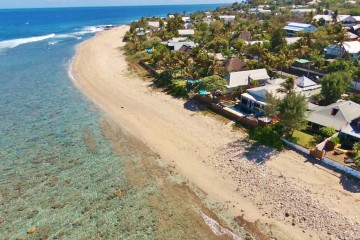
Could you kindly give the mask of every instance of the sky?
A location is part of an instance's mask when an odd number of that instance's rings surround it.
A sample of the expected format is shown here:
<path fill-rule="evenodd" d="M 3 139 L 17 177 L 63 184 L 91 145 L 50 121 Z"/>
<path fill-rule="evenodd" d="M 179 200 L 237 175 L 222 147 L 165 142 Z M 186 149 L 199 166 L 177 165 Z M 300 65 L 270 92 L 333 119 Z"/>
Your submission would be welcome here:
<path fill-rule="evenodd" d="M 232 3 L 236 0 L 166 0 L 105 0 L 0 0 L 0 8 L 26 8 L 49 7 L 67 7 L 90 6 L 118 6 L 141 5 L 157 5 L 186 4 L 200 4 L 223 3 Z"/>

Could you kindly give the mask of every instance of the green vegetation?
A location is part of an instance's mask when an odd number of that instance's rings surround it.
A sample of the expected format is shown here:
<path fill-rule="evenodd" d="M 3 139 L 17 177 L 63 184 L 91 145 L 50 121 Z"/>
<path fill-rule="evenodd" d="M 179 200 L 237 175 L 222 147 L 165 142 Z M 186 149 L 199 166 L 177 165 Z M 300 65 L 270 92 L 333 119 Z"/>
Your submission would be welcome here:
<path fill-rule="evenodd" d="M 248 130 L 248 134 L 250 139 L 256 142 L 254 143 L 256 144 L 263 145 L 271 147 L 276 149 L 279 151 L 283 149 L 283 142 L 281 139 L 282 132 L 281 130 L 281 126 L 277 125 L 271 125 L 273 126 L 268 126 L 253 128 Z"/>
<path fill-rule="evenodd" d="M 313 147 L 314 149 L 316 142 L 317 144 L 316 138 L 312 135 L 309 134 L 302 131 L 295 130 L 292 135 L 291 141 L 301 146 L 312 149 Z"/>
<path fill-rule="evenodd" d="M 322 78 L 321 82 L 322 84 L 321 94 L 323 95 L 325 104 L 330 104 L 335 102 L 342 97 L 340 96 L 345 93 L 349 88 L 350 84 L 352 80 L 351 74 L 347 72 L 334 72 L 336 73 L 331 73 Z"/>
<path fill-rule="evenodd" d="M 306 117 L 307 103 L 305 97 L 299 94 L 293 93 L 288 93 L 285 97 L 279 104 L 278 109 L 279 107 L 279 123 L 283 126 L 285 135 L 286 137 L 292 136 L 295 130 L 301 130 L 307 127 L 307 123 Z"/>
<path fill-rule="evenodd" d="M 325 138 L 327 138 L 333 136 L 336 132 L 336 130 L 332 127 L 321 127 L 319 130 L 320 135 Z"/>
<path fill-rule="evenodd" d="M 286 1 L 268 2 L 269 7 L 264 7 L 272 10 L 272 14 L 253 14 L 247 13 L 248 9 L 266 3 L 262 1 L 251 1 L 249 5 L 234 4 L 211 11 L 212 15 L 211 19 L 205 19 L 205 12 L 197 12 L 190 15 L 191 22 L 187 26 L 195 31 L 194 35 L 188 37 L 186 41 L 193 41 L 197 44 L 188 51 L 174 51 L 164 43 L 175 37 L 179 37 L 178 30 L 185 28 L 182 17 L 189 15 L 175 13 L 173 18 L 143 18 L 131 24 L 130 29 L 124 39 L 127 43 L 125 49 L 130 58 L 136 61 L 143 61 L 161 74 L 153 81 L 157 86 L 165 88 L 168 93 L 177 97 L 187 97 L 190 92 L 197 92 L 201 90 L 207 90 L 215 97 L 222 95 L 226 92 L 226 82 L 223 78 L 227 73 L 222 63 L 217 57 L 220 53 L 226 58 L 234 56 L 242 60 L 245 66 L 251 69 L 266 68 L 271 77 L 281 77 L 297 59 L 306 59 L 308 63 L 307 68 L 327 74 L 320 80 L 323 86 L 320 94 L 311 98 L 313 102 L 325 105 L 333 103 L 340 99 L 344 93 L 348 93 L 351 81 L 360 77 L 360 62 L 352 60 L 350 56 L 342 49 L 338 58 L 332 61 L 326 61 L 323 50 L 330 45 L 337 44 L 341 46 L 348 39 L 347 32 L 337 20 L 337 15 L 357 12 L 360 16 L 360 6 L 334 0 L 318 3 L 314 6 L 316 13 L 308 13 L 304 15 L 293 14 L 289 11 L 292 6 L 300 3 L 295 1 Z M 281 100 L 276 99 L 272 94 L 266 96 L 267 107 L 263 110 L 266 115 L 280 121 L 276 126 L 261 127 L 256 130 L 249 130 L 249 135 L 256 143 L 271 146 L 281 150 L 282 144 L 280 137 L 284 136 L 295 141 L 303 146 L 311 146 L 324 138 L 332 136 L 336 131 L 331 128 L 322 128 L 319 135 L 312 136 L 300 131 L 306 127 L 306 117 L 307 103 L 302 95 L 296 93 L 294 78 L 288 78 L 281 86 L 280 92 L 286 96 Z M 313 33 L 301 33 L 297 35 L 300 39 L 292 44 L 286 43 L 284 27 L 286 22 L 290 21 L 311 23 L 319 28 Z M 329 14 L 330 5 L 334 13 L 332 14 L 333 22 L 327 25 L 324 20 L 313 21 L 313 15 L 318 14 Z M 231 97 L 235 97 L 250 88 L 259 86 L 259 81 L 252 81 L 247 87 L 240 86 Z M 350 93 L 348 98 L 360 104 L 360 93 Z M 219 15 L 235 15 L 235 21 L 229 22 L 220 19 Z M 149 21 L 159 21 L 159 28 L 155 29 L 148 24 Z M 193 84 L 185 80 L 202 80 Z M 250 44 L 247 41 L 257 41 Z"/>

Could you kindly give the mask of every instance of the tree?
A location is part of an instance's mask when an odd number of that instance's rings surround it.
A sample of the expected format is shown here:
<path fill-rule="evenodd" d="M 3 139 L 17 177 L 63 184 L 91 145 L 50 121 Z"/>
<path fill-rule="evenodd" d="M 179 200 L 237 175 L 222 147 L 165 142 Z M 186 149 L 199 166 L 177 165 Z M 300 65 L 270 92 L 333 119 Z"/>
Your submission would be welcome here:
<path fill-rule="evenodd" d="M 179 14 L 175 14 L 174 17 L 175 18 L 169 18 L 167 21 L 166 29 L 167 31 L 173 33 L 176 37 L 178 34 L 178 30 L 184 28 L 184 24 L 185 24 L 182 18 Z"/>
<path fill-rule="evenodd" d="M 219 51 L 220 53 L 222 49 L 227 49 L 229 45 L 228 42 L 228 40 L 224 38 L 217 37 L 217 38 L 214 39 L 214 40 L 210 42 L 209 47 L 211 49 L 218 53 Z"/>
<path fill-rule="evenodd" d="M 211 22 L 210 27 L 211 32 L 216 36 L 220 35 L 224 30 L 224 25 L 223 21 L 219 20 L 218 20 Z"/>
<path fill-rule="evenodd" d="M 290 77 L 287 80 L 279 85 L 282 87 L 278 89 L 277 92 L 282 93 L 293 93 L 294 91 L 295 86 L 295 82 L 294 78 Z"/>
<path fill-rule="evenodd" d="M 209 76 L 201 79 L 199 84 L 196 88 L 195 91 L 204 90 L 206 90 L 212 93 L 214 97 L 216 91 L 218 91 L 225 92 L 227 83 L 225 79 L 219 76 L 215 75 L 211 76 Z"/>
<path fill-rule="evenodd" d="M 306 113 L 307 107 L 307 103 L 305 98 L 302 94 L 290 93 L 285 96 L 285 97 L 279 104 L 279 122 L 283 127 L 284 132 L 287 137 L 292 136 L 294 130 L 301 130 L 306 128 L 307 124 Z"/>
<path fill-rule="evenodd" d="M 277 28 L 279 29 L 276 29 L 272 32 L 270 40 L 271 48 L 272 51 L 275 52 L 279 52 L 281 48 L 282 48 L 287 45 L 285 38 L 285 31 L 281 28 Z"/>
<path fill-rule="evenodd" d="M 268 93 L 267 95 L 266 93 L 266 100 L 265 98 L 266 105 L 264 111 L 265 115 L 271 118 L 273 118 L 277 116 L 278 114 L 278 107 L 279 101 L 272 93 Z"/>
<path fill-rule="evenodd" d="M 321 79 L 322 88 L 321 91 L 322 96 L 323 94 L 325 104 L 330 104 L 335 102 L 340 99 L 343 94 L 348 90 L 352 81 L 351 73 L 347 72 L 335 72 L 327 75 Z"/>

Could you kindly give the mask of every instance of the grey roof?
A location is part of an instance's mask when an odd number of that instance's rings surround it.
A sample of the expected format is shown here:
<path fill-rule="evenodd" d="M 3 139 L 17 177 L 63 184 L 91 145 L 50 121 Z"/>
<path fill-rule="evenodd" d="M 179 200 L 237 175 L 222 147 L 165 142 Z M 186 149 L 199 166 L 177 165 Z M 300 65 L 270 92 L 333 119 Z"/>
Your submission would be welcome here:
<path fill-rule="evenodd" d="M 183 36 L 188 35 L 194 35 L 195 33 L 196 32 L 192 29 L 181 29 L 179 30 L 178 31 L 179 35 Z"/>
<path fill-rule="evenodd" d="M 265 68 L 261 69 L 251 70 L 246 71 L 232 72 L 228 74 L 225 78 L 226 79 L 228 83 L 227 88 L 232 88 L 240 86 L 245 86 L 249 84 L 249 79 L 254 80 L 265 80 L 270 79 Z"/>
<path fill-rule="evenodd" d="M 300 77 L 295 80 L 297 86 L 303 88 L 304 88 L 317 85 L 317 83 L 316 83 L 310 79 L 304 76 Z"/>
<path fill-rule="evenodd" d="M 322 126 L 334 127 L 338 131 L 344 127 L 348 124 L 353 120 L 360 117 L 360 105 L 354 102 L 350 101 L 343 101 L 339 102 L 323 107 L 317 107 L 313 108 L 308 117 L 308 121 L 318 124 Z"/>

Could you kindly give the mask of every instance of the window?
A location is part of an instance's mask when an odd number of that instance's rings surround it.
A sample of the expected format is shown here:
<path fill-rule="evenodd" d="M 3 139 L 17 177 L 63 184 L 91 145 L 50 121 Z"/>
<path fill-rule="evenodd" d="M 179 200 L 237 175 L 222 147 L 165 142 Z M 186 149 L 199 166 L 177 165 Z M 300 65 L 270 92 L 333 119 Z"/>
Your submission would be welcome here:
<path fill-rule="evenodd" d="M 331 115 L 334 116 L 336 115 L 339 110 L 340 109 L 337 109 L 333 108 L 331 112 Z"/>

